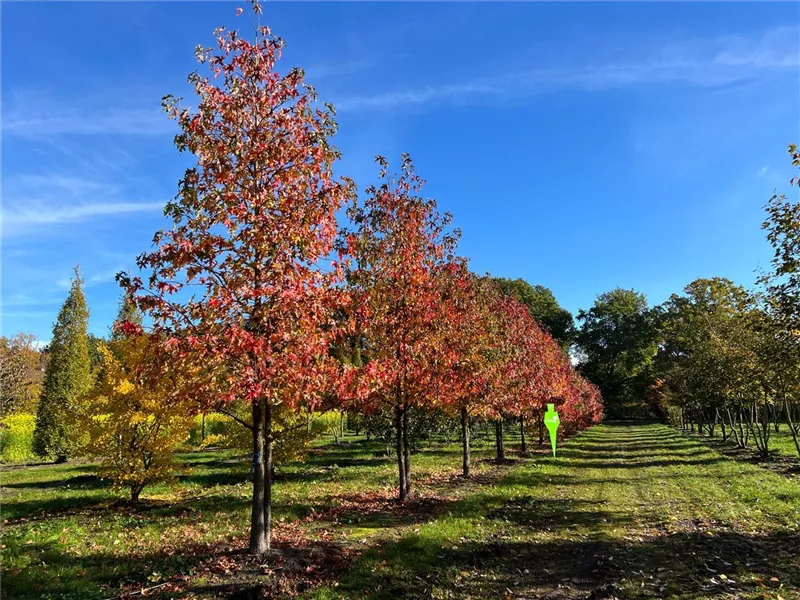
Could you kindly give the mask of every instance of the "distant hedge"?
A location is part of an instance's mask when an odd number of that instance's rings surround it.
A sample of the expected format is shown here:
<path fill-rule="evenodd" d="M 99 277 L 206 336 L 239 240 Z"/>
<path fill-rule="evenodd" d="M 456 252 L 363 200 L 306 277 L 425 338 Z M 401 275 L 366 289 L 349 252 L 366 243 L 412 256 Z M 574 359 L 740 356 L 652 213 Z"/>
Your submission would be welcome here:
<path fill-rule="evenodd" d="M 33 436 L 36 420 L 36 415 L 21 413 L 7 416 L 0 420 L 0 462 L 20 462 L 32 460 L 36 458 L 32 448 L 33 444 Z"/>

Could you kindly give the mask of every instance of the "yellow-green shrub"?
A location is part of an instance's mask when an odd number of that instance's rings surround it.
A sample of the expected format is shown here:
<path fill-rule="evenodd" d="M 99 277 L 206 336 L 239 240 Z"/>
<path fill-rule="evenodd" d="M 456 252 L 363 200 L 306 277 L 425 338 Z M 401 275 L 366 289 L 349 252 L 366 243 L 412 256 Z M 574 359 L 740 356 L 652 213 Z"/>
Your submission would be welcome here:
<path fill-rule="evenodd" d="M 230 447 L 235 446 L 234 440 L 239 434 L 239 429 L 244 429 L 242 426 L 229 417 L 223 414 L 214 412 L 210 412 L 205 415 L 205 440 L 203 437 L 203 415 L 196 416 L 190 430 L 188 443 L 192 446 L 199 447 L 203 447 L 213 445 L 224 447 Z"/>
<path fill-rule="evenodd" d="M 273 409 L 274 461 L 278 465 L 295 460 L 300 460 L 307 454 L 311 441 L 325 434 L 338 435 L 341 424 L 341 414 L 338 410 L 324 413 L 309 412 L 303 408 L 299 411 L 290 410 L 282 404 Z M 252 453 L 252 437 L 250 431 L 232 418 L 224 414 L 212 412 L 205 415 L 205 440 L 202 442 L 202 414 L 195 417 L 190 433 L 189 444 L 195 447 L 217 446 L 225 448 L 239 449 L 250 454 Z M 245 402 L 231 404 L 226 408 L 244 422 L 251 422 L 250 405 Z"/>
<path fill-rule="evenodd" d="M 189 406 L 179 399 L 172 397 L 173 379 L 165 374 L 163 365 L 149 362 L 152 358 L 149 338 L 143 334 L 113 341 L 99 347 L 103 362 L 101 373 L 94 387 L 83 397 L 81 412 L 77 417 L 80 428 L 87 434 L 87 441 L 82 450 L 85 454 L 102 459 L 99 471 L 101 477 L 111 479 L 117 488 L 128 488 L 132 500 L 136 501 L 144 487 L 156 482 L 170 480 L 181 468 L 174 460 L 174 451 L 187 440 L 193 420 Z"/>
<path fill-rule="evenodd" d="M 0 462 L 19 462 L 31 460 L 35 458 L 32 447 L 36 416 L 32 414 L 20 413 L 4 417 L 0 423 Z"/>
<path fill-rule="evenodd" d="M 682 419 L 681 408 L 676 406 L 668 406 L 666 410 L 669 423 L 674 427 L 680 427 L 682 424 Z"/>

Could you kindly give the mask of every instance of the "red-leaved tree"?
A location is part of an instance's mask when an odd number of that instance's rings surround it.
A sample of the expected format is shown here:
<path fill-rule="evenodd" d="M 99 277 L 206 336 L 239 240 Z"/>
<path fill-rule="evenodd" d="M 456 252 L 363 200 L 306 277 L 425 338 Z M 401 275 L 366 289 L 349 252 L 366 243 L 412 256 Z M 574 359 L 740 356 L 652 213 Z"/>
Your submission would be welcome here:
<path fill-rule="evenodd" d="M 237 31 L 216 30 L 216 49 L 197 47 L 197 60 L 210 71 L 206 76 L 196 72 L 188 77 L 199 100 L 195 110 L 179 108 L 179 99 L 164 97 L 164 108 L 181 128 L 174 141 L 180 152 L 190 152 L 197 163 L 185 171 L 177 196 L 164 208 L 174 225 L 154 235 L 155 250 L 140 255 L 137 266 L 151 273 L 148 280 L 121 274 L 118 279 L 150 318 L 162 350 L 187 374 L 187 386 L 175 392 L 193 396 L 201 408 L 218 407 L 242 399 L 252 404 L 252 420 L 236 419 L 252 431 L 254 459 L 250 552 L 259 556 L 270 549 L 271 526 L 272 414 L 277 405 L 313 407 L 331 387 L 329 352 L 336 269 L 323 269 L 320 264 L 331 252 L 337 231 L 335 213 L 352 193 L 350 180 L 336 180 L 331 171 L 339 154 L 329 141 L 336 129 L 332 107 L 320 108 L 300 69 L 281 74 L 275 69 L 284 43 L 257 22 L 252 41 L 239 36 Z M 256 16 L 261 8 L 254 2 Z"/>
<path fill-rule="evenodd" d="M 448 301 L 451 306 L 450 317 L 444 324 L 448 329 L 444 342 L 448 348 L 451 359 L 449 377 L 442 380 L 442 386 L 437 395 L 438 404 L 445 412 L 457 415 L 461 424 L 462 458 L 462 476 L 470 477 L 470 420 L 475 417 L 488 417 L 495 413 L 487 402 L 503 384 L 504 367 L 507 355 L 504 351 L 503 334 L 499 310 L 504 298 L 489 277 L 480 277 L 461 267 L 450 272 L 445 280 Z"/>
<path fill-rule="evenodd" d="M 363 204 L 350 206 L 349 215 L 355 227 L 341 234 L 340 251 L 349 265 L 346 269 L 350 304 L 348 311 L 354 334 L 361 342 L 361 365 L 349 368 L 349 393 L 363 410 L 391 410 L 394 418 L 399 481 L 398 494 L 401 501 L 409 497 L 411 486 L 408 431 L 409 409 L 433 403 L 452 359 L 443 341 L 451 306 L 444 298 L 443 280 L 447 272 L 457 267 L 454 252 L 459 232 L 447 230 L 451 216 L 438 214 L 435 201 L 418 196 L 424 181 L 415 175 L 410 156 L 404 155 L 400 175 L 390 175 L 386 160 L 379 156 L 381 185 L 369 187 Z"/>

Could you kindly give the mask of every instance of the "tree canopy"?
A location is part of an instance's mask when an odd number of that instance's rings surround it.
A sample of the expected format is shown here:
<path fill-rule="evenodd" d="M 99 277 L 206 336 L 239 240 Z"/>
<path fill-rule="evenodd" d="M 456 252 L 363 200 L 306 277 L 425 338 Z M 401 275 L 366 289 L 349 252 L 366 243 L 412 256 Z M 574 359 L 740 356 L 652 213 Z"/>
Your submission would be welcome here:
<path fill-rule="evenodd" d="M 575 340 L 575 326 L 573 317 L 571 313 L 559 305 L 554 295 L 550 289 L 541 285 L 532 285 L 521 278 L 513 279 L 495 277 L 492 281 L 506 294 L 512 294 L 530 310 L 530 312 L 559 343 L 566 352 Z"/>
<path fill-rule="evenodd" d="M 589 380 L 598 385 L 605 400 L 606 414 L 615 417 L 639 416 L 651 381 L 653 360 L 657 351 L 657 332 L 653 314 L 648 305 L 644 295 L 631 289 L 618 288 L 599 295 L 590 309 L 579 311 L 578 318 L 580 325 L 576 337 L 576 343 L 580 353 L 579 369 Z"/>
<path fill-rule="evenodd" d="M 87 331 L 89 314 L 83 290 L 83 281 L 76 266 L 70 290 L 53 327 L 52 339 L 49 346 L 50 355 L 37 408 L 36 426 L 34 432 L 33 450 L 41 457 L 63 460 L 72 455 L 77 444 L 76 433 L 67 428 L 67 419 L 70 413 L 75 411 L 77 401 L 91 387 L 91 364 Z"/>

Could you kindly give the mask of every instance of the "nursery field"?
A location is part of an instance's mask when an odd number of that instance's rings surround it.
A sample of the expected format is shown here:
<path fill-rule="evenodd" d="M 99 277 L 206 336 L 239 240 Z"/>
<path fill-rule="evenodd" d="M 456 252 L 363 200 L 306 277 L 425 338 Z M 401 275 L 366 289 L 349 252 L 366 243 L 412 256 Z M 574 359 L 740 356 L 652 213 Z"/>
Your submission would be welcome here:
<path fill-rule="evenodd" d="M 2 597 L 12 599 L 107 599 L 142 591 L 149 598 L 249 598 L 297 596 L 307 598 L 784 598 L 800 598 L 800 478 L 776 474 L 753 464 L 734 461 L 664 425 L 609 423 L 590 428 L 564 443 L 557 459 L 535 449 L 534 456 L 493 464 L 491 442 L 480 433 L 474 439 L 474 476 L 469 482 L 459 478 L 459 444 L 430 444 L 412 456 L 415 497 L 401 506 L 394 500 L 397 468 L 382 443 L 352 436 L 319 446 L 305 461 L 279 469 L 274 493 L 275 551 L 266 561 L 246 556 L 250 488 L 246 463 L 226 451 L 181 454 L 190 471 L 173 484 L 149 488 L 137 506 L 122 501 L 93 475 L 90 463 L 2 469 Z"/>

